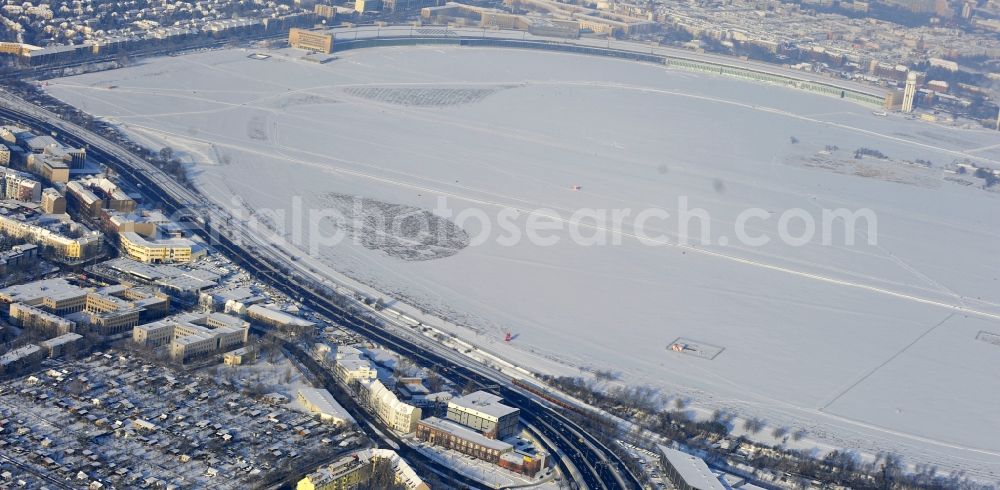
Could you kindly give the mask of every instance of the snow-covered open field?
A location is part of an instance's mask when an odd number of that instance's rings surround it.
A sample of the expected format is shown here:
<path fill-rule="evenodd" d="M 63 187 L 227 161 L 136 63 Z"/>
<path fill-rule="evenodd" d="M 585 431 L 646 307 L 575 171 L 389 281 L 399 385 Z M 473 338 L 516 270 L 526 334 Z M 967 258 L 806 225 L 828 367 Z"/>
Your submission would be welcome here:
<path fill-rule="evenodd" d="M 296 195 L 307 208 L 331 208 L 363 220 L 341 229 L 354 238 L 315 253 L 329 266 L 407 303 L 465 326 L 455 330 L 469 341 L 521 363 L 565 367 L 563 373 L 609 368 L 627 382 L 652 385 L 708 408 L 720 407 L 764 418 L 770 426 L 805 428 L 816 442 L 868 452 L 895 451 L 911 464 L 928 463 L 994 481 L 1000 477 L 1000 347 L 980 332 L 1000 332 L 1000 193 L 984 190 L 979 179 L 944 171 L 956 159 L 998 165 L 1000 142 L 997 132 L 949 129 L 896 116 L 879 117 L 863 106 L 787 89 L 677 71 L 636 62 L 544 52 L 481 48 L 409 47 L 348 51 L 326 65 L 303 61 L 296 50 L 272 51 L 269 60 L 248 59 L 248 51 L 228 50 L 152 60 L 130 68 L 50 81 L 48 91 L 92 114 L 121 124 L 133 137 L 154 147 L 166 144 L 195 164 L 192 172 L 202 192 L 224 205 L 257 208 L 290 209 Z M 560 240 L 556 245 L 499 242 L 507 234 L 495 221 L 484 244 L 472 240 L 483 230 L 476 220 L 434 225 L 448 231 L 449 240 L 417 243 L 400 236 L 381 241 L 362 225 L 380 213 L 434 211 L 443 197 L 454 214 L 476 208 L 491 217 L 508 207 L 521 227 L 532 216 L 559 214 L 563 227 L 579 208 L 630 210 L 617 245 L 579 246 L 566 231 L 541 231 Z M 844 232 L 797 247 L 778 242 L 778 216 L 796 207 L 819 219 L 824 208 L 871 209 L 877 217 L 877 244 L 844 245 Z M 675 238 L 643 243 L 636 238 L 636 212 L 651 207 L 676 212 L 680 197 L 711 214 L 710 244 L 675 247 L 678 219 L 649 219 L 645 231 Z M 765 246 L 740 245 L 733 232 L 737 215 L 749 206 L 766 210 L 747 230 L 774 238 Z M 688 355 L 667 349 L 678 337 L 705 347 L 712 355 Z M 853 158 L 861 146 L 880 151 L 889 158 Z M 353 194 L 366 198 L 359 207 L 348 203 Z M 585 226 L 580 231 L 586 237 L 603 229 Z"/>

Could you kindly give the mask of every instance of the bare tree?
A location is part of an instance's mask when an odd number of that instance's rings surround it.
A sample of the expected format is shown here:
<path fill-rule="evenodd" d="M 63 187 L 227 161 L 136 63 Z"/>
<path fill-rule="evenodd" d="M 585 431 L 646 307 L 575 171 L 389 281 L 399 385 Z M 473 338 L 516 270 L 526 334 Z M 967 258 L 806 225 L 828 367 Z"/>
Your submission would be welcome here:
<path fill-rule="evenodd" d="M 764 421 L 755 417 L 750 417 L 745 419 L 743 425 L 743 429 L 754 434 L 758 433 L 763 429 L 764 425 Z"/>

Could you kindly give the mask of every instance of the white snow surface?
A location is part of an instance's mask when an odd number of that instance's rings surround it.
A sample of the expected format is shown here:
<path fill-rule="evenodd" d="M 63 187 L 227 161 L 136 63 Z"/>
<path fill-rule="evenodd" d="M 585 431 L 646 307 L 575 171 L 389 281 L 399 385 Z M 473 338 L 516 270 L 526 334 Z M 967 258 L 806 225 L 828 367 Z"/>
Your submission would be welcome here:
<path fill-rule="evenodd" d="M 247 59 L 249 52 L 235 49 L 156 59 L 129 68 L 53 80 L 47 88 L 53 95 L 117 124 L 148 146 L 169 145 L 191 163 L 199 190 L 229 208 L 241 197 L 250 208 L 289 209 L 297 195 L 306 207 L 322 207 L 331 193 L 354 195 L 433 211 L 442 195 L 455 212 L 475 208 L 493 215 L 505 206 L 519 210 L 521 221 L 539 207 L 567 218 L 580 208 L 663 208 L 675 214 L 679 195 L 711 214 L 712 245 L 641 244 L 627 219 L 620 245 L 580 246 L 564 232 L 542 232 L 561 238 L 555 246 L 501 245 L 493 238 L 437 260 L 409 261 L 347 241 L 315 254 L 334 269 L 402 301 L 461 325 L 454 331 L 465 340 L 527 366 L 565 366 L 567 373 L 610 368 L 625 382 L 651 385 L 700 405 L 764 418 L 769 427 L 805 428 L 820 447 L 845 447 L 866 454 L 893 450 L 911 464 L 928 463 L 995 483 L 1000 473 L 1000 347 L 975 339 L 980 331 L 1000 333 L 1000 193 L 953 182 L 944 165 L 966 158 L 983 165 L 998 165 L 1000 144 L 997 132 L 948 128 L 895 116 L 877 117 L 868 108 L 800 91 L 607 58 L 498 48 L 401 47 L 346 51 L 326 65 L 302 61 L 297 50 L 276 50 L 268 60 Z M 842 235 L 826 246 L 817 238 L 802 247 L 777 243 L 777 215 L 799 207 L 818 217 L 822 208 L 869 208 L 877 214 L 878 244 L 844 245 Z M 733 221 L 748 206 L 773 212 L 770 220 L 755 220 L 750 231 L 776 237 L 763 247 L 734 246 Z M 678 337 L 724 349 L 711 360 L 667 350 Z M 892 161 L 852 158 L 859 147 L 877 148 Z M 677 220 L 652 219 L 647 226 L 671 235 L 678 230 Z M 474 220 L 458 224 L 473 237 L 480 229 Z M 917 159 L 934 162 L 929 169 L 903 163 Z M 811 158 L 836 160 L 834 164 L 805 164 Z M 820 154 L 828 144 L 840 147 L 830 155 Z"/>

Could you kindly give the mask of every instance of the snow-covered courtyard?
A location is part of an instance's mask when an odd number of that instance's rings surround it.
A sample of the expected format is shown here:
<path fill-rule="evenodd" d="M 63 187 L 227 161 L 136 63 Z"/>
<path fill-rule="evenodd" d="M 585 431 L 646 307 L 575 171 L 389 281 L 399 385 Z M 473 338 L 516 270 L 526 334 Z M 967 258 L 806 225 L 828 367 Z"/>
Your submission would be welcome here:
<path fill-rule="evenodd" d="M 226 207 L 261 209 L 323 208 L 363 217 L 344 230 L 349 239 L 315 252 L 326 265 L 410 305 L 460 324 L 455 332 L 467 341 L 527 366 L 563 366 L 563 373 L 611 369 L 625 382 L 655 386 L 698 405 L 762 417 L 768 425 L 805 429 L 818 443 L 866 452 L 897 451 L 909 464 L 927 463 L 997 482 L 1000 472 L 1000 345 L 989 340 L 1000 334 L 1000 193 L 982 188 L 983 180 L 956 172 L 958 161 L 1000 168 L 998 132 L 943 127 L 800 91 L 614 59 L 496 48 L 401 47 L 346 51 L 326 65 L 302 60 L 297 50 L 277 50 L 262 61 L 237 48 L 150 60 L 129 68 L 52 80 L 46 90 L 85 111 L 121 125 L 133 138 L 155 149 L 166 144 L 192 164 L 191 173 L 202 193 Z M 779 215 L 797 208 L 818 219 L 824 209 L 870 209 L 877 218 L 877 243 L 869 243 L 866 223 L 857 223 L 858 243 L 846 246 L 843 229 L 824 244 L 819 234 L 802 246 L 778 241 Z M 587 209 L 632 210 L 613 243 L 580 245 L 569 229 L 575 211 Z M 517 224 L 536 219 L 564 229 L 538 233 L 559 241 L 551 246 L 516 239 L 492 220 L 487 240 L 482 220 L 456 218 L 476 211 L 491 218 L 506 208 Z M 407 228 L 401 236 L 379 237 L 376 214 L 436 212 L 438 241 Z M 681 202 L 710 215 L 709 242 L 677 247 Z M 750 235 L 774 238 L 764 246 L 751 246 L 733 236 L 737 218 L 747 207 L 765 210 L 748 224 Z M 647 219 L 644 230 L 666 238 L 640 241 L 636 214 L 650 208 L 667 210 L 672 218 Z M 589 220 L 576 231 L 585 238 L 608 231 Z M 700 348 L 692 356 L 669 348 L 678 338 Z M 854 158 L 862 147 L 886 156 Z M 313 234 L 334 232 L 329 219 Z M 454 215 L 439 212 L 442 199 Z"/>

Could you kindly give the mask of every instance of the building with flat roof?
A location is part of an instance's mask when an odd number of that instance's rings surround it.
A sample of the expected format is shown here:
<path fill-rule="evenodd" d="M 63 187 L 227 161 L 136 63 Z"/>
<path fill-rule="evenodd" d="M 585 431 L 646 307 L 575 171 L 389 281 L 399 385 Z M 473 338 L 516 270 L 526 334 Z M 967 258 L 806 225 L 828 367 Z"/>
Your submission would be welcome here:
<path fill-rule="evenodd" d="M 442 5 L 443 1 L 441 0 L 382 0 L 382 10 L 389 12 L 396 13 L 402 12 L 417 11 L 425 7 Z"/>
<path fill-rule="evenodd" d="M 253 362 L 257 359 L 257 350 L 250 347 L 240 347 L 242 348 L 227 352 L 223 356 L 223 361 L 225 365 L 232 366 L 236 366 L 249 364 Z"/>
<path fill-rule="evenodd" d="M 88 290 L 71 284 L 63 278 L 52 278 L 8 287 L 0 290 L 0 301 L 8 303 L 20 303 L 36 307 L 56 315 L 62 315 L 83 310 L 85 306 Z"/>
<path fill-rule="evenodd" d="M 664 469 L 664 473 L 678 490 L 725 490 L 725 488 L 703 460 L 697 457 L 659 444 L 660 458 L 661 464 Z"/>
<path fill-rule="evenodd" d="M 183 362 L 229 351 L 243 346 L 248 340 L 249 324 L 237 317 L 220 313 L 187 313 L 181 315 L 134 327 L 132 331 L 133 342 L 143 347 L 155 349 L 164 346 L 168 346 L 170 357 L 177 362 Z"/>
<path fill-rule="evenodd" d="M 195 297 L 203 290 L 217 286 L 221 276 L 217 273 L 203 269 L 176 265 L 144 263 L 128 257 L 121 257 L 100 263 L 101 268 L 107 269 L 111 274 L 124 276 L 130 281 L 154 285 L 177 296 L 186 298 Z"/>
<path fill-rule="evenodd" d="M 372 381 L 377 379 L 377 370 L 370 360 L 352 357 L 340 359 L 335 360 L 334 372 L 337 377 L 343 382 L 348 385 L 355 381 Z"/>
<path fill-rule="evenodd" d="M 145 318 L 158 317 L 167 313 L 169 306 L 169 299 L 164 295 L 145 289 L 131 287 L 123 285 L 112 285 L 88 293 L 85 306 L 84 313 L 92 329 L 105 336 L 114 336 L 129 332 Z"/>
<path fill-rule="evenodd" d="M 50 358 L 61 357 L 68 350 L 73 348 L 79 341 L 83 339 L 82 335 L 76 333 L 70 332 L 42 342 L 39 345 Z"/>
<path fill-rule="evenodd" d="M 45 336 L 56 336 L 66 334 L 72 332 L 75 328 L 75 323 L 39 308 L 25 303 L 11 303 L 9 310 L 9 316 L 12 323 L 26 330 L 37 332 Z"/>
<path fill-rule="evenodd" d="M 66 191 L 68 208 L 84 216 L 91 218 L 98 218 L 103 207 L 103 202 L 100 197 L 85 185 L 77 181 L 71 181 L 66 184 Z"/>
<path fill-rule="evenodd" d="M 337 424 L 345 424 L 354 421 L 353 417 L 336 401 L 328 390 L 323 389 L 302 387 L 297 391 L 296 398 L 303 406 L 312 413 L 319 415 L 321 420 Z"/>
<path fill-rule="evenodd" d="M 417 439 L 479 459 L 497 464 L 503 454 L 513 452 L 513 446 L 508 443 L 490 438 L 457 423 L 435 417 L 430 417 L 417 422 L 416 435 Z"/>
<path fill-rule="evenodd" d="M 335 6 L 322 4 L 316 4 L 314 7 L 314 12 L 317 16 L 330 21 L 336 17 L 337 9 Z"/>
<path fill-rule="evenodd" d="M 199 293 L 199 304 L 204 307 L 216 311 L 220 309 L 225 313 L 244 314 L 249 306 L 266 301 L 267 298 L 254 288 L 243 286 L 236 287 L 230 286 L 222 286 Z"/>
<path fill-rule="evenodd" d="M 325 32 L 308 30 L 299 28 L 291 28 L 289 31 L 288 43 L 295 48 L 304 49 L 329 54 L 333 52 L 333 35 Z"/>
<path fill-rule="evenodd" d="M 449 401 L 447 411 L 447 418 L 481 433 L 490 438 L 499 439 L 515 436 L 518 432 L 519 409 L 500 404 L 502 397 L 483 391 L 478 391 Z"/>
<path fill-rule="evenodd" d="M 365 13 L 374 12 L 378 11 L 382 9 L 382 0 L 355 0 L 355 12 L 363 14 Z"/>
<path fill-rule="evenodd" d="M 394 451 L 389 449 L 365 449 L 343 457 L 328 465 L 323 466 L 308 474 L 296 484 L 296 490 L 341 490 L 354 488 L 369 478 L 373 466 L 376 462 L 383 461 L 388 462 L 393 468 L 396 483 L 402 485 L 408 490 L 430 490 L 409 464 Z"/>
<path fill-rule="evenodd" d="M 0 374 L 11 374 L 16 372 L 25 366 L 30 365 L 41 360 L 44 356 L 44 352 L 39 346 L 35 345 L 29 344 L 10 351 L 0 356 Z"/>
<path fill-rule="evenodd" d="M 253 321 L 285 330 L 291 330 L 314 328 L 316 323 L 282 311 L 275 310 L 258 304 L 254 304 L 246 308 L 246 316 Z"/>
<path fill-rule="evenodd" d="M 916 93 L 917 91 L 917 74 L 914 72 L 909 72 L 906 79 L 901 109 L 902 112 L 909 113 L 913 111 Z"/>
<path fill-rule="evenodd" d="M 134 232 L 128 231 L 119 234 L 120 243 L 124 252 L 130 257 L 138 261 L 146 263 L 186 263 L 191 262 L 205 255 L 205 249 L 188 238 L 149 239 Z"/>
<path fill-rule="evenodd" d="M 72 148 L 64 146 L 52 137 L 47 135 L 35 135 L 29 131 L 22 130 L 14 134 L 16 143 L 24 148 L 28 153 L 25 162 L 29 171 L 40 176 L 48 182 L 59 183 L 69 182 L 70 170 L 83 168 L 86 160 L 86 150 L 82 148 Z"/>
<path fill-rule="evenodd" d="M 46 214 L 62 214 L 66 213 L 67 205 L 65 197 L 56 189 L 51 187 L 43 189 L 41 197 L 42 210 Z"/>

